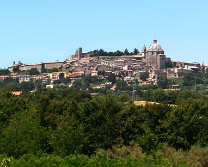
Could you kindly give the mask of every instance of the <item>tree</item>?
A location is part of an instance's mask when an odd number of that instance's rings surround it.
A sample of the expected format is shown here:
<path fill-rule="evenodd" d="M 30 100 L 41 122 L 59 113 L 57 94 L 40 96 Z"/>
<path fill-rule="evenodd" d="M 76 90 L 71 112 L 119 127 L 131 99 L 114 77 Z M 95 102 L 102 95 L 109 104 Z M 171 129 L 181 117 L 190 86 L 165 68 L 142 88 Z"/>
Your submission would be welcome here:
<path fill-rule="evenodd" d="M 41 73 L 36 69 L 38 68 L 31 68 L 29 71 L 29 75 L 39 75 Z"/>
<path fill-rule="evenodd" d="M 208 110 L 208 106 L 206 101 L 201 99 L 200 100 L 196 100 L 190 99 L 192 100 L 181 100 L 183 101 L 179 103 L 181 104 L 173 109 L 169 115 L 170 117 L 166 120 L 164 124 L 168 130 L 168 143 L 173 146 L 177 149 L 181 149 L 181 148 L 185 150 L 190 149 L 191 145 L 201 141 L 208 141 L 208 134 L 207 130 L 208 124 L 207 119 L 208 121 L 208 115 L 206 111 Z"/>
<path fill-rule="evenodd" d="M 158 87 L 164 89 L 168 88 L 168 84 L 169 85 L 167 77 L 159 77 L 157 81 L 157 83 Z"/>
<path fill-rule="evenodd" d="M 85 136 L 85 140 L 83 141 L 86 141 L 83 147 L 83 152 L 88 154 L 92 154 L 96 150 L 99 148 L 103 148 L 105 149 L 111 147 L 119 135 L 118 132 L 121 129 L 117 126 L 118 122 L 116 116 L 120 111 L 122 107 L 121 103 L 118 102 L 113 96 L 109 95 L 105 96 L 97 96 L 93 99 L 84 103 L 80 112 L 80 122 L 84 128 Z"/>
<path fill-rule="evenodd" d="M 128 86 L 126 82 L 124 80 L 120 79 L 116 81 L 116 90 L 119 91 L 124 91 Z"/>
<path fill-rule="evenodd" d="M 102 50 L 101 48 L 98 52 L 98 56 L 103 56 L 104 52 L 103 48 Z"/>
<path fill-rule="evenodd" d="M 122 56 L 123 54 L 124 53 L 118 50 L 115 52 L 114 51 L 114 56 Z"/>
<path fill-rule="evenodd" d="M 76 79 L 73 84 L 73 87 L 79 89 L 83 88 L 82 87 L 82 80 L 80 79 Z"/>
<path fill-rule="evenodd" d="M 162 143 L 160 143 L 158 137 L 148 129 L 147 129 L 145 133 L 146 134 L 141 135 L 143 136 L 138 136 L 136 141 L 142 149 L 143 152 L 148 154 L 152 154 L 152 152 L 158 150 L 160 147 L 161 149 Z"/>
<path fill-rule="evenodd" d="M 127 48 L 126 48 L 124 52 L 125 55 L 129 55 L 129 52 Z"/>
<path fill-rule="evenodd" d="M 193 73 L 185 73 L 184 76 L 183 80 L 184 79 L 183 81 L 183 85 L 186 86 L 190 86 L 194 85 L 194 78 L 195 80 Z"/>
<path fill-rule="evenodd" d="M 76 153 L 80 153 L 81 151 L 82 146 L 83 142 L 83 137 L 84 139 L 81 129 L 74 129 L 67 127 L 61 127 L 61 128 L 54 131 L 51 131 L 50 141 L 50 145 L 53 149 L 53 153 L 56 155 L 63 156 L 65 156 Z"/>
<path fill-rule="evenodd" d="M 113 85 L 116 81 L 116 78 L 114 74 L 110 73 L 107 78 L 110 83 L 111 81 Z"/>
<path fill-rule="evenodd" d="M 133 52 L 136 56 L 137 54 L 138 52 L 139 54 L 139 51 L 136 47 Z"/>
<path fill-rule="evenodd" d="M 9 75 L 10 73 L 11 72 L 7 69 L 0 69 L 0 75 Z"/>
<path fill-rule="evenodd" d="M 30 91 L 34 89 L 35 87 L 34 82 L 32 81 L 28 81 L 30 82 L 23 82 L 19 85 L 21 85 L 23 89 L 30 90 Z"/>
<path fill-rule="evenodd" d="M 22 112 L 14 114 L 10 119 L 9 124 L 9 126 L 3 129 L 1 134 L 0 143 L 1 143 L 0 147 L 1 153 L 5 153 L 9 156 L 19 157 L 25 154 L 34 154 L 39 151 L 41 150 L 43 151 L 47 151 L 48 147 L 47 138 L 47 133 L 45 128 L 41 127 L 37 113 L 32 109 L 30 109 L 30 113 L 26 110 Z"/>
<path fill-rule="evenodd" d="M 147 78 L 149 78 L 149 72 L 145 71 L 147 72 L 144 72 L 140 74 L 140 78 L 141 80 L 146 81 Z"/>
<path fill-rule="evenodd" d="M 102 71 L 98 71 L 98 75 L 103 75 L 104 76 L 105 75 L 105 71 L 103 69 Z"/>
<path fill-rule="evenodd" d="M 19 83 L 19 79 L 18 78 L 14 79 L 10 77 L 6 78 L 2 81 L 4 82 L 0 82 L 0 88 L 1 86 L 4 90 L 9 91 L 16 91 L 21 90 L 21 85 Z"/>
<path fill-rule="evenodd" d="M 34 84 L 35 84 L 35 88 L 39 89 L 43 87 L 45 87 L 45 86 L 42 81 L 42 79 L 38 79 L 40 80 L 36 80 Z"/>
<path fill-rule="evenodd" d="M 53 84 L 61 84 L 61 80 L 55 80 L 54 79 Z"/>
<path fill-rule="evenodd" d="M 61 83 L 65 84 L 69 84 L 71 82 L 70 78 L 64 78 L 60 80 L 61 82 Z"/>
<path fill-rule="evenodd" d="M 44 69 L 40 72 L 44 73 L 48 73 L 57 72 L 60 70 L 57 68 L 54 68 L 50 69 Z"/>

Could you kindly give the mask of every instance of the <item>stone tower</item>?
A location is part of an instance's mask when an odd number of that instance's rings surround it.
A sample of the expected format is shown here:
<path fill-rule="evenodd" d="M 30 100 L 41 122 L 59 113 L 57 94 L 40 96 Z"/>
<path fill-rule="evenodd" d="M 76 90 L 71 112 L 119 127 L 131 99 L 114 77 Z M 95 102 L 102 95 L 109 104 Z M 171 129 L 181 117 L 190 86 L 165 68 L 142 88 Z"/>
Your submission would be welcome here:
<path fill-rule="evenodd" d="M 78 59 L 81 59 L 82 57 L 82 48 L 80 48 L 82 47 L 78 48 L 77 53 Z"/>
<path fill-rule="evenodd" d="M 145 59 L 146 59 L 146 55 L 147 51 L 145 44 L 142 50 L 142 55 L 144 58 Z"/>

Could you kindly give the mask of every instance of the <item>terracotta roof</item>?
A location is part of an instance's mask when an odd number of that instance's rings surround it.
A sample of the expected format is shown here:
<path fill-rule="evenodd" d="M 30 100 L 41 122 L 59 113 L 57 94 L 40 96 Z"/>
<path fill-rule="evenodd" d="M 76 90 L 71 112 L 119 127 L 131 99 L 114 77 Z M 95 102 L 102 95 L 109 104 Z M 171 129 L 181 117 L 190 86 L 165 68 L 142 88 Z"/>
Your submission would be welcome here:
<path fill-rule="evenodd" d="M 171 85 L 174 87 L 179 87 L 179 85 Z"/>
<path fill-rule="evenodd" d="M 11 77 L 9 76 L 0 76 L 0 78 Z"/>
<path fill-rule="evenodd" d="M 14 95 L 19 96 L 22 94 L 22 91 L 17 91 L 19 92 L 10 92 Z"/>
<path fill-rule="evenodd" d="M 90 93 L 91 96 L 95 96 L 99 94 L 97 93 Z"/>

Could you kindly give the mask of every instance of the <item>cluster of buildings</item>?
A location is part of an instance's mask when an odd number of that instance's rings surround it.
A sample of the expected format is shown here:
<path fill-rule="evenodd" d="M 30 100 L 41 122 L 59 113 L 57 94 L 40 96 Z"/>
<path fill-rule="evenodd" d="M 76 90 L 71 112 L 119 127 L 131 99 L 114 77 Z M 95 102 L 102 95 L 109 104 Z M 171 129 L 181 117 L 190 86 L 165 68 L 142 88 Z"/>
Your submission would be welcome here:
<path fill-rule="evenodd" d="M 160 44 L 159 45 L 156 39 L 154 39 L 152 44 L 147 48 L 144 46 L 141 52 L 136 55 L 111 56 L 103 56 L 91 57 L 90 52 L 82 52 L 82 48 L 79 48 L 74 55 L 71 56 L 70 63 L 70 69 L 76 71 L 84 71 L 86 75 L 90 74 L 95 76 L 98 71 L 111 71 L 116 74 L 120 72 L 124 72 L 128 71 L 131 74 L 139 74 L 143 72 L 148 71 L 151 78 L 157 78 L 163 76 L 169 78 L 173 77 L 177 78 L 183 76 L 183 74 L 187 72 L 198 71 L 204 71 L 207 67 L 202 64 L 198 63 L 191 63 L 187 62 L 173 61 L 165 55 L 164 51 Z"/>
<path fill-rule="evenodd" d="M 175 78 L 183 76 L 184 73 L 194 71 L 204 71 L 207 67 L 202 64 L 196 63 L 192 63 L 176 61 L 173 61 L 165 55 L 164 50 L 155 38 L 152 43 L 147 49 L 145 45 L 141 51 L 135 55 L 109 56 L 92 56 L 91 52 L 83 52 L 81 47 L 77 49 L 74 55 L 71 55 L 71 57 L 62 61 L 57 61 L 44 63 L 28 64 L 24 64 L 20 62 L 16 63 L 14 61 L 12 66 L 8 68 L 10 72 L 15 72 L 16 70 L 25 71 L 35 68 L 40 72 L 46 69 L 51 69 L 56 68 L 67 72 L 48 73 L 44 73 L 38 76 L 30 76 L 26 75 L 22 76 L 12 76 L 15 77 L 19 77 L 20 82 L 25 81 L 40 79 L 42 79 L 44 83 L 51 83 L 55 80 L 59 79 L 60 74 L 64 73 L 64 78 L 77 78 L 81 77 L 85 75 L 98 76 L 98 71 L 104 71 L 107 73 L 113 73 L 117 76 L 122 73 L 126 76 L 125 80 L 130 81 L 134 80 L 134 76 L 139 76 L 143 72 L 148 71 L 150 76 L 153 80 L 152 81 L 156 80 L 156 78 L 164 76 L 168 78 L 175 77 Z M 1 77 L 0 80 L 2 80 L 4 76 Z"/>
<path fill-rule="evenodd" d="M 47 73 L 43 73 L 39 75 L 14 75 L 0 76 L 0 82 L 4 81 L 7 78 L 18 79 L 19 83 L 32 81 L 34 82 L 38 80 L 42 80 L 40 81 L 44 84 L 53 84 L 54 81 L 59 80 L 64 78 L 68 78 L 72 80 L 83 77 L 84 73 L 85 72 L 69 72 L 63 71 L 65 72 L 57 72 Z"/>

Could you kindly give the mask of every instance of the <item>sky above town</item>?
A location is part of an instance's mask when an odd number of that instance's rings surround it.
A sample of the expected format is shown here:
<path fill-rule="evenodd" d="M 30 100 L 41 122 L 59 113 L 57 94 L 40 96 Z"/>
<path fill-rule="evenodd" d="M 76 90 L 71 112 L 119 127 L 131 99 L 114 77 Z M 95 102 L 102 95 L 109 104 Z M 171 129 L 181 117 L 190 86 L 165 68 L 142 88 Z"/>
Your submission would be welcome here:
<path fill-rule="evenodd" d="M 20 61 L 25 64 L 43 62 L 49 62 L 57 60 L 62 61 L 74 54 L 77 47 L 82 47 L 84 52 L 102 48 L 107 51 L 125 50 L 126 47 L 130 52 L 137 47 L 140 52 L 145 44 L 148 48 L 155 37 L 164 50 L 167 57 L 169 57 L 173 60 L 204 63 L 208 66 L 208 54 L 207 50 L 208 34 L 208 0 L 0 0 L 0 55 L 1 59 L 0 64 L 0 68 L 11 66 L 13 61 Z"/>

